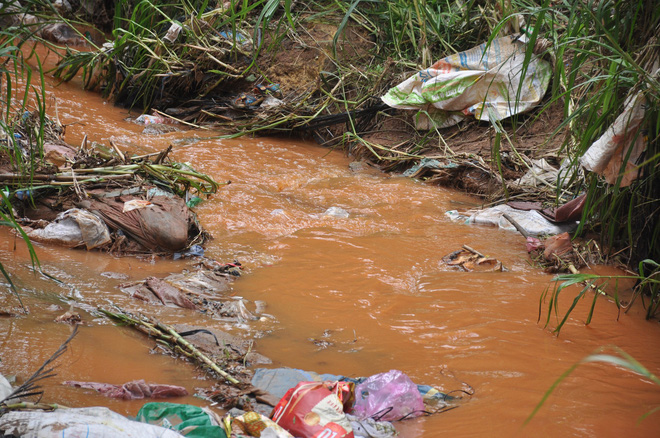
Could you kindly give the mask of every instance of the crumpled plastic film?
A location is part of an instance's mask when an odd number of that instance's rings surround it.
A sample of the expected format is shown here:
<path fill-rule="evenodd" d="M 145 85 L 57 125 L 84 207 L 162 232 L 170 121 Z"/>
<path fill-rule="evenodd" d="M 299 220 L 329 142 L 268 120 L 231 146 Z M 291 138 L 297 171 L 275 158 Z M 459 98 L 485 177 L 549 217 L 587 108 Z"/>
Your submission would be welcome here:
<path fill-rule="evenodd" d="M 472 116 L 485 121 L 489 120 L 494 116 L 503 119 L 528 110 L 538 104 L 547 90 L 552 72 L 551 64 L 537 55 L 533 55 L 525 71 L 523 63 L 527 46 L 523 38 L 508 36 L 495 39 L 489 46 L 485 43 L 467 51 L 448 56 L 438 61 L 430 67 L 417 73 L 405 81 L 388 91 L 382 99 L 388 106 L 404 109 L 419 109 L 416 121 L 418 129 L 442 128 L 454 125 L 468 116 Z"/>
<path fill-rule="evenodd" d="M 580 159 L 580 163 L 585 169 L 602 175 L 609 184 L 615 184 L 621 172 L 623 173 L 620 186 L 624 187 L 630 185 L 638 176 L 639 171 L 637 163 L 646 146 L 646 139 L 639 129 L 644 118 L 646 100 L 643 93 L 639 92 L 626 100 L 623 112 L 619 115 L 615 121 L 599 139 L 593 143 Z"/>

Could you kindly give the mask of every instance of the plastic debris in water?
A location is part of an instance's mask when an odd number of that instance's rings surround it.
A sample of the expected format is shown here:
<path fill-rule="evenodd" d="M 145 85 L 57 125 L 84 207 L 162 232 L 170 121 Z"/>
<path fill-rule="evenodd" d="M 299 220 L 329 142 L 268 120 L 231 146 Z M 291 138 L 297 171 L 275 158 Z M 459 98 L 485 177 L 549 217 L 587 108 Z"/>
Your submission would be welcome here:
<path fill-rule="evenodd" d="M 141 124 L 147 125 L 152 124 L 161 124 L 166 123 L 165 119 L 164 118 L 160 116 L 156 116 L 152 115 L 143 114 L 138 117 L 135 120 L 136 123 Z"/>
<path fill-rule="evenodd" d="M 324 217 L 345 218 L 349 218 L 349 213 L 341 207 L 336 207 L 335 206 L 328 208 L 323 214 Z"/>
<path fill-rule="evenodd" d="M 34 195 L 32 190 L 19 190 L 15 192 L 15 194 L 16 198 L 22 201 L 30 198 Z"/>
<path fill-rule="evenodd" d="M 187 251 L 183 252 L 177 252 L 173 254 L 173 260 L 178 260 L 184 257 L 200 257 L 204 256 L 205 250 L 201 245 L 195 244 L 190 247 Z"/>
<path fill-rule="evenodd" d="M 186 203 L 186 204 L 189 208 L 193 208 L 203 202 L 203 199 L 197 196 L 192 196 Z"/>
<path fill-rule="evenodd" d="M 179 24 L 173 23 L 168 30 L 166 36 L 162 38 L 170 43 L 174 43 L 174 42 L 178 37 L 182 28 Z"/>

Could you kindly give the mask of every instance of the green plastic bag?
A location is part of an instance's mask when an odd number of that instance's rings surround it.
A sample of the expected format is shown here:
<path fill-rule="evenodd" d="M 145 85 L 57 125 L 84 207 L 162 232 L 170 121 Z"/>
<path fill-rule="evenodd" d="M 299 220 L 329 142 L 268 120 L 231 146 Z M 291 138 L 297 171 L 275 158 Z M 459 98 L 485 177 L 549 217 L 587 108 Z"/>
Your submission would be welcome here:
<path fill-rule="evenodd" d="M 201 408 L 197 406 L 182 404 L 160 402 L 146 403 L 140 410 L 137 415 L 136 420 L 142 422 L 156 425 L 176 431 L 187 437 L 196 438 L 227 438 L 224 428 L 213 422 L 208 413 Z"/>

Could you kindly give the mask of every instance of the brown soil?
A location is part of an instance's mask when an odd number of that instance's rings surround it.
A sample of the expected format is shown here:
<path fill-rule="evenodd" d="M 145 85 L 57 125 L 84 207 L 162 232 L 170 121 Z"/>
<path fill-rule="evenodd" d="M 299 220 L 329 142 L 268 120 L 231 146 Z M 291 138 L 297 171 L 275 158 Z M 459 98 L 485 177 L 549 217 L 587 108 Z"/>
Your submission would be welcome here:
<path fill-rule="evenodd" d="M 309 23 L 308 27 L 303 29 L 294 39 L 285 38 L 277 49 L 262 55 L 260 62 L 265 75 L 270 81 L 280 84 L 284 93 L 291 92 L 302 92 L 320 87 L 320 74 L 324 71 L 335 71 L 332 51 L 333 41 L 337 26 L 332 24 L 315 21 Z M 341 62 L 359 63 L 364 62 L 375 45 L 363 29 L 354 25 L 349 25 L 337 41 L 337 59 Z M 336 23 L 340 21 L 342 17 L 336 17 Z M 266 44 L 273 42 L 266 38 Z"/>
<path fill-rule="evenodd" d="M 504 121 L 508 140 L 504 137 L 499 148 L 503 154 L 502 169 L 498 169 L 492 154 L 496 132 L 490 124 L 473 120 L 465 121 L 455 126 L 434 132 L 416 130 L 414 126 L 415 110 L 398 110 L 388 115 L 380 115 L 370 130 L 362 133 L 363 138 L 369 142 L 389 149 L 456 163 L 457 167 L 443 170 L 427 169 L 416 172 L 413 176 L 436 184 L 454 187 L 476 195 L 494 198 L 504 195 L 500 174 L 506 181 L 513 181 L 523 176 L 527 168 L 516 155 L 520 154 L 530 159 L 544 158 L 552 165 L 558 167 L 561 161 L 560 151 L 567 131 L 559 128 L 563 120 L 563 109 L 560 103 L 549 104 L 547 98 L 536 110 L 528 114 L 519 115 L 516 120 Z M 404 172 L 420 160 L 384 151 L 380 160 L 367 148 L 358 146 L 351 151 L 361 158 L 375 160 L 385 171 Z M 530 197 L 550 200 L 554 196 L 549 193 L 535 193 Z"/>

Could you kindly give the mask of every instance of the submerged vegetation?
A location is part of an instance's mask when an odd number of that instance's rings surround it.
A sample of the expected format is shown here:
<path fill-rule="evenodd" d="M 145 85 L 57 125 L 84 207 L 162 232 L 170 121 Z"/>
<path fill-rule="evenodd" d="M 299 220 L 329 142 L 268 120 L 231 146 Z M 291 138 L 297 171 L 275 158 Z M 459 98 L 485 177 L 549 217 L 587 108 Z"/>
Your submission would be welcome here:
<path fill-rule="evenodd" d="M 17 75 L 22 63 L 8 63 L 28 38 L 46 39 L 41 27 L 54 22 L 68 22 L 73 34 L 65 43 L 44 42 L 59 48 L 61 59 L 53 74 L 66 82 L 81 74 L 84 88 L 100 92 L 118 104 L 160 114 L 194 126 L 212 125 L 229 136 L 283 133 L 310 137 L 327 146 L 341 147 L 354 155 L 380 164 L 384 170 L 401 170 L 423 159 L 445 159 L 446 169 L 421 168 L 412 175 L 432 182 L 449 183 L 464 180 L 461 188 L 489 197 L 489 201 L 514 198 L 542 200 L 548 205 L 559 205 L 586 192 L 586 203 L 576 235 L 597 239 L 606 256 L 635 267 L 639 281 L 635 293 L 646 302 L 649 318 L 654 316 L 660 302 L 657 279 L 660 256 L 660 114 L 659 110 L 660 82 L 660 11 L 653 0 L 565 0 L 558 2 L 547 0 L 388 0 L 321 0 L 305 2 L 290 0 L 223 1 L 189 0 L 181 2 L 125 0 L 117 2 L 72 2 L 72 11 L 57 10 L 49 1 L 28 0 L 9 6 L 5 2 L 0 13 L 4 20 L 25 11 L 39 18 L 34 24 L 15 19 L 2 33 L 3 75 L 6 85 L 3 91 L 11 94 L 9 64 Z M 476 135 L 468 137 L 466 128 L 416 130 L 410 114 L 385 107 L 379 99 L 397 82 L 441 58 L 483 43 L 491 44 L 498 36 L 523 34 L 528 41 L 525 64 L 536 54 L 552 62 L 553 74 L 550 89 L 533 113 L 489 122 L 467 122 Z M 644 151 L 634 164 L 621 166 L 612 181 L 581 168 L 580 158 L 610 127 L 636 95 L 645 98 L 642 126 L 627 144 L 644 143 Z M 508 174 L 529 170 L 533 159 L 544 157 L 563 168 L 558 178 L 531 193 L 507 182 Z M 2 129 L 11 135 L 10 114 L 25 112 L 27 93 L 20 108 L 10 108 L 10 99 L 4 100 Z M 14 152 L 14 158 L 31 175 L 36 161 Z M 473 175 L 486 180 L 489 191 L 467 184 Z M 566 283 L 554 291 L 549 307 L 553 307 Z M 620 152 L 623 163 L 630 161 L 631 147 Z M 587 279 L 575 276 L 556 279 L 576 283 Z M 488 153 L 470 147 L 471 142 L 483 144 Z M 640 173 L 630 184 L 626 179 L 629 172 Z M 36 93 L 38 108 L 43 108 L 43 97 Z M 43 128 L 34 132 L 38 143 Z M 587 288 L 577 295 L 576 301 L 585 296 Z M 382 132 L 392 134 L 385 141 Z"/>
<path fill-rule="evenodd" d="M 619 310 L 627 311 L 637 299 L 641 299 L 646 310 L 646 319 L 650 319 L 656 316 L 660 303 L 660 265 L 653 260 L 647 259 L 639 262 L 637 275 L 604 276 L 591 274 L 571 274 L 559 275 L 553 279 L 555 285 L 551 292 L 549 286 L 541 296 L 539 306 L 539 321 L 543 312 L 543 305 L 549 294 L 550 298 L 547 307 L 547 315 L 544 326 L 548 327 L 553 313 L 559 320 L 558 301 L 559 295 L 564 289 L 582 283 L 583 288 L 574 299 L 568 310 L 563 316 L 554 329 L 554 333 L 559 333 L 566 322 L 569 316 L 580 300 L 585 298 L 588 293 L 593 293 L 592 303 L 585 324 L 589 324 L 593 316 L 597 299 L 606 293 L 602 290 L 605 285 L 614 285 L 614 292 L 612 297 Z M 620 297 L 618 287 L 620 281 L 630 281 L 635 280 L 632 296 L 624 303 Z"/>

